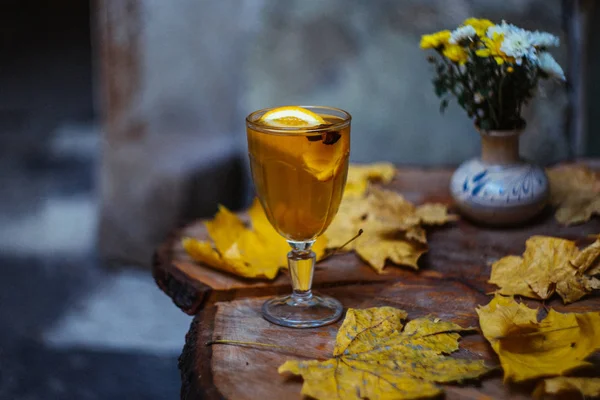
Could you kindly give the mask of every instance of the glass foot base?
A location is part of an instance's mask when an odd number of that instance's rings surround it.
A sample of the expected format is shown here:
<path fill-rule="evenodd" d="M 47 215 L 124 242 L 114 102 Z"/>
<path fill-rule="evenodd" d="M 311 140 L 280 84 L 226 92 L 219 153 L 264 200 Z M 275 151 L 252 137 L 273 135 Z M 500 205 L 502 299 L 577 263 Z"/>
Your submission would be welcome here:
<path fill-rule="evenodd" d="M 338 320 L 342 314 L 343 310 L 342 304 L 338 301 L 330 297 L 326 296 L 313 295 L 308 298 L 304 298 L 292 295 L 278 297 L 268 300 L 263 304 L 262 311 L 264 318 L 272 323 L 287 327 L 298 328 L 307 328 L 323 326 L 334 322 Z"/>

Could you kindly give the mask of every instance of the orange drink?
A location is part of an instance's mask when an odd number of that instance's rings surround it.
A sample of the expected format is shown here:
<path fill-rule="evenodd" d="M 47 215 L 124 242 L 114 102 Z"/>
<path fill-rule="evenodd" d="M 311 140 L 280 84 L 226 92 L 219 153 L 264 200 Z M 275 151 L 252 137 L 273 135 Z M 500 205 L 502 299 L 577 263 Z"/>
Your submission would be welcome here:
<path fill-rule="evenodd" d="M 314 266 L 314 254 L 310 248 L 315 239 L 325 231 L 338 211 L 346 181 L 350 148 L 350 115 L 344 111 L 328 107 L 304 107 L 290 106 L 257 111 L 249 115 L 246 119 L 249 156 L 253 179 L 258 197 L 271 224 L 293 246 L 288 258 L 295 293 L 285 298 L 273 299 L 266 303 L 262 311 L 268 320 L 282 325 L 296 327 L 319 326 L 336 320 L 341 312 L 341 305 L 335 300 L 312 295 L 310 288 Z M 334 313 L 326 316 L 332 308 Z M 284 314 L 292 316 L 285 320 Z"/>

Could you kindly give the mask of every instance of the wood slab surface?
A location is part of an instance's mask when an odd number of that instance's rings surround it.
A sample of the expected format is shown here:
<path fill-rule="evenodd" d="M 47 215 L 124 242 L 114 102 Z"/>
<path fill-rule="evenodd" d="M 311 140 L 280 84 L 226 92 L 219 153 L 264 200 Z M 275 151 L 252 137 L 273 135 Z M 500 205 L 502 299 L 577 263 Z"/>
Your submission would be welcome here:
<path fill-rule="evenodd" d="M 261 317 L 260 308 L 265 298 L 250 298 L 209 305 L 199 313 L 193 322 L 179 364 L 183 379 L 181 395 L 182 399 L 300 399 L 301 378 L 280 376 L 276 369 L 288 359 L 326 359 L 331 357 L 337 331 L 341 322 L 324 327 L 311 329 L 290 329 L 271 324 Z M 338 298 L 346 307 L 363 308 L 378 306 L 391 306 L 406 310 L 410 319 L 427 315 L 431 315 L 467 326 L 479 326 L 475 308 L 488 303 L 492 297 L 485 294 L 484 286 L 476 283 L 471 284 L 456 280 L 442 280 L 432 274 L 415 274 L 412 279 L 401 282 L 348 285 L 323 289 L 320 291 Z M 501 371 L 497 370 L 479 381 L 460 385 L 444 385 L 447 399 L 528 399 L 534 387 L 530 384 L 504 386 Z M 485 359 L 490 366 L 498 365 L 497 357 L 483 336 L 477 332 L 463 336 L 457 357 L 472 359 Z M 580 312 L 600 309 L 600 296 L 589 296 L 578 302 L 564 307 L 558 298 L 545 304 L 561 311 Z M 206 346 L 207 341 L 220 339 L 273 344 L 283 348 L 271 348 L 218 344 Z M 600 359 L 596 358 L 593 366 L 586 372 L 600 374 Z M 542 307 L 541 302 L 529 301 L 530 306 Z"/>
<path fill-rule="evenodd" d="M 428 230 L 429 251 L 419 262 L 422 272 L 437 274 L 440 278 L 469 281 L 477 280 L 486 281 L 489 275 L 480 266 L 491 264 L 494 260 L 509 254 L 521 254 L 524 250 L 524 243 L 527 238 L 535 234 L 553 235 L 576 240 L 584 239 L 587 234 L 600 232 L 600 223 L 596 220 L 584 225 L 569 227 L 558 225 L 548 210 L 539 218 L 523 227 L 507 229 L 495 229 L 475 225 L 464 219 L 441 227 Z M 181 238 L 187 236 L 203 239 L 209 239 L 203 221 L 198 221 L 172 234 L 155 252 L 153 264 L 153 273 L 156 283 L 173 301 L 179 308 L 190 315 L 195 315 L 206 302 L 211 303 L 244 297 L 263 296 L 290 292 L 291 288 L 287 271 L 282 271 L 274 281 L 245 279 L 215 270 L 193 261 L 186 253 L 181 244 Z M 414 275 L 413 271 L 402 267 L 388 266 L 383 274 L 378 274 L 352 253 L 335 256 L 317 264 L 313 284 L 316 289 L 333 286 L 373 282 L 393 282 L 405 280 Z M 416 204 L 428 202 L 440 202 L 451 205 L 448 188 L 452 169 L 426 169 L 406 168 L 400 170 L 396 177 L 386 188 L 397 191 Z"/>
<path fill-rule="evenodd" d="M 195 315 L 179 363 L 182 379 L 181 397 L 187 399 L 300 399 L 301 378 L 279 376 L 277 367 L 289 358 L 312 359 L 325 359 L 330 357 L 340 322 L 325 327 L 299 330 L 280 327 L 266 322 L 260 314 L 260 306 L 270 296 L 291 291 L 288 277 L 283 273 L 273 282 L 244 280 L 200 265 L 189 259 L 180 245 L 181 237 L 188 235 L 200 238 L 207 238 L 202 222 L 197 222 L 172 235 L 156 252 L 153 272 L 157 283 L 183 311 Z M 352 253 L 335 256 L 317 265 L 314 287 L 316 291 L 336 297 L 347 307 L 362 308 L 387 305 L 406 310 L 410 318 L 431 315 L 467 326 L 478 326 L 475 308 L 488 303 L 496 286 L 488 284 L 492 262 L 504 256 L 523 253 L 526 239 L 533 235 L 550 235 L 575 240 L 581 247 L 592 242 L 588 235 L 600 232 L 600 219 L 594 219 L 583 225 L 564 227 L 555 221 L 551 210 L 546 210 L 540 217 L 521 227 L 499 229 L 476 225 L 464 219 L 428 231 L 429 252 L 420 259 L 420 271 L 388 265 L 385 274 L 377 274 Z M 447 186 L 452 170 L 441 169 L 431 170 L 410 168 L 400 170 L 397 177 L 386 187 L 401 193 L 416 204 L 432 201 L 450 203 Z M 533 385 L 502 385 L 501 371 L 496 371 L 480 381 L 461 385 L 444 385 L 447 399 L 529 399 Z M 483 358 L 491 365 L 498 365 L 498 359 L 487 342 L 478 332 L 463 337 L 458 357 Z M 600 310 L 600 295 L 594 294 L 565 307 L 557 297 L 547 302 L 527 301 L 530 305 L 540 307 L 551 306 L 560 311 L 578 312 Z M 272 348 L 215 344 L 207 347 L 206 342 L 221 339 L 272 344 L 280 347 Z M 600 358 L 596 357 L 593 368 L 600 373 Z"/>

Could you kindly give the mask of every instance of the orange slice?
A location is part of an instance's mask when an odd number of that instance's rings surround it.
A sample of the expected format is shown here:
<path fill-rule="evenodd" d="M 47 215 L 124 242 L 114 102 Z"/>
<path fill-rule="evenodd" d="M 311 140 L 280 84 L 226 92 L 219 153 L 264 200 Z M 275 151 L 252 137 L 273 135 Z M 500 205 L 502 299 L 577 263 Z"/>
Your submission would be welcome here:
<path fill-rule="evenodd" d="M 334 144 L 325 144 L 321 141 L 315 141 L 307 152 L 298 155 L 302 158 L 305 169 L 320 181 L 328 181 L 338 174 L 348 151 L 346 140 L 340 140 Z M 323 117 L 307 109 L 296 106 L 286 106 L 270 110 L 261 117 L 258 122 L 268 126 L 275 127 L 310 128 L 327 124 Z"/>
<path fill-rule="evenodd" d="M 315 148 L 302 155 L 302 158 L 306 169 L 320 181 L 327 181 L 337 175 L 341 169 L 347 156 L 348 150 L 345 140 L 341 139 L 338 142 L 332 145 L 327 145 L 320 142 L 315 142 Z"/>
<path fill-rule="evenodd" d="M 273 109 L 264 114 L 259 120 L 263 124 L 274 127 L 298 127 L 300 128 L 313 127 L 325 124 L 326 122 L 321 116 L 307 109 L 296 106 L 286 106 Z"/>

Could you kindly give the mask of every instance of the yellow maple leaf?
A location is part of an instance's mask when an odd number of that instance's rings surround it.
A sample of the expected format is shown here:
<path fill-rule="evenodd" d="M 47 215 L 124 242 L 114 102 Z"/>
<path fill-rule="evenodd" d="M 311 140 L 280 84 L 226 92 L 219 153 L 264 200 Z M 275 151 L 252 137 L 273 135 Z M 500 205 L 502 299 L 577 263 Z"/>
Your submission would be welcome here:
<path fill-rule="evenodd" d="M 418 261 L 421 256 L 426 253 L 428 249 L 426 245 L 405 239 L 403 236 L 395 237 L 391 236 L 387 237 L 383 235 L 373 236 L 369 236 L 369 228 L 368 224 L 362 236 L 355 241 L 359 242 L 355 246 L 356 253 L 379 273 L 383 272 L 385 265 L 387 259 L 396 264 L 418 269 Z"/>
<path fill-rule="evenodd" d="M 405 238 L 422 244 L 427 244 L 426 231 L 420 226 L 414 226 L 405 231 Z"/>
<path fill-rule="evenodd" d="M 522 381 L 538 377 L 560 375 L 577 368 L 590 365 L 585 359 L 600 348 L 600 312 L 583 313 L 571 313 L 561 314 L 551 309 L 546 317 L 538 323 L 537 316 L 539 310 L 529 308 L 525 305 L 515 302 L 513 298 L 496 295 L 488 305 L 477 308 L 481 330 L 499 357 L 504 373 L 504 380 Z"/>
<path fill-rule="evenodd" d="M 550 201 L 557 209 L 555 216 L 558 222 L 568 225 L 582 223 L 588 221 L 594 214 L 600 214 L 600 182 L 594 172 L 584 165 L 568 165 L 548 169 L 547 172 L 549 179 L 551 192 Z"/>
<path fill-rule="evenodd" d="M 595 242 L 588 246 L 584 249 L 571 261 L 572 265 L 576 268 L 579 273 L 589 273 L 591 269 L 597 268 L 599 263 L 597 263 L 600 255 L 600 238 L 597 238 Z M 593 276 L 596 273 L 592 273 Z"/>
<path fill-rule="evenodd" d="M 504 257 L 497 261 L 492 266 L 492 270 L 490 278 L 488 282 L 496 285 L 500 287 L 497 293 L 508 295 L 519 295 L 531 298 L 539 299 L 540 298 L 531 288 L 525 279 L 525 273 L 526 267 L 523 263 L 523 258 L 519 256 L 514 256 L 513 255 Z"/>
<path fill-rule="evenodd" d="M 534 398 L 541 399 L 546 395 L 561 395 L 570 393 L 579 395 L 576 397 L 583 399 L 589 397 L 600 397 L 600 378 L 594 378 L 562 377 L 556 377 L 554 378 L 546 379 L 538 384 L 533 394 Z"/>
<path fill-rule="evenodd" d="M 459 332 L 470 330 L 453 323 L 427 317 L 415 319 L 404 325 L 403 321 L 407 315 L 405 311 L 389 307 L 381 307 L 362 310 L 349 309 L 342 325 L 337 334 L 333 357 L 325 361 L 309 361 L 289 360 L 279 367 L 279 374 L 289 373 L 303 376 L 302 394 L 318 399 L 412 399 L 439 395 L 443 390 L 434 383 L 457 382 L 478 377 L 490 370 L 482 360 L 455 359 L 446 355 L 458 350 Z"/>
<path fill-rule="evenodd" d="M 269 222 L 260 203 L 255 199 L 248 212 L 251 224 L 250 230 L 239 217 L 223 206 L 219 206 L 219 210 L 212 220 L 205 222 L 211 241 L 202 241 L 189 237 L 183 238 L 182 243 L 186 251 L 194 260 L 210 267 L 248 278 L 261 278 L 274 279 L 280 269 L 287 267 L 287 254 L 290 250 L 290 246 L 282 236 L 278 234 Z M 312 248 L 319 259 L 324 255 L 327 239 L 322 236 L 315 243 Z"/>
<path fill-rule="evenodd" d="M 525 280 L 532 289 L 540 298 L 545 299 L 549 298 L 554 292 L 553 284 L 558 283 L 561 278 L 567 279 L 572 271 L 573 274 L 577 271 L 570 265 L 570 260 L 576 256 L 578 250 L 575 243 L 572 241 L 556 238 L 540 236 L 534 236 L 527 240 L 526 245 L 526 250 L 523 256 L 523 264 L 527 266 L 525 273 Z"/>
<path fill-rule="evenodd" d="M 388 190 L 376 188 L 371 188 L 366 196 L 360 197 L 344 197 L 341 204 L 337 215 L 326 232 L 329 248 L 339 248 L 361 228 L 364 233 L 358 238 L 344 247 L 344 251 L 354 251 L 380 274 L 382 272 L 388 259 L 394 263 L 418 269 L 418 259 L 427 251 L 425 231 L 421 225 L 438 225 L 456 219 L 448 214 L 446 206 L 437 203 L 427 204 L 417 207 L 398 193 Z"/>
<path fill-rule="evenodd" d="M 393 164 L 384 162 L 380 163 L 364 164 L 350 164 L 348 171 L 347 181 L 344 192 L 344 196 L 349 197 L 360 197 L 366 192 L 370 181 L 379 181 L 383 183 L 389 183 L 395 175 L 397 171 Z"/>
<path fill-rule="evenodd" d="M 448 214 L 448 210 L 446 205 L 439 203 L 426 203 L 416 208 L 415 215 L 419 218 L 421 223 L 427 225 L 442 225 L 450 221 L 457 220 L 457 216 Z"/>
<path fill-rule="evenodd" d="M 581 251 L 576 247 L 575 242 L 558 238 L 542 236 L 533 236 L 526 241 L 526 249 L 522 257 L 510 255 L 497 261 L 493 264 L 489 282 L 499 286 L 497 293 L 508 295 L 519 295 L 536 299 L 549 299 L 555 292 L 560 295 L 565 303 L 574 302 L 592 291 L 600 288 L 600 281 L 592 276 L 595 271 L 595 267 L 591 269 L 600 254 L 600 240 Z"/>
<path fill-rule="evenodd" d="M 600 275 L 600 262 L 597 262 L 585 272 L 589 276 Z"/>

